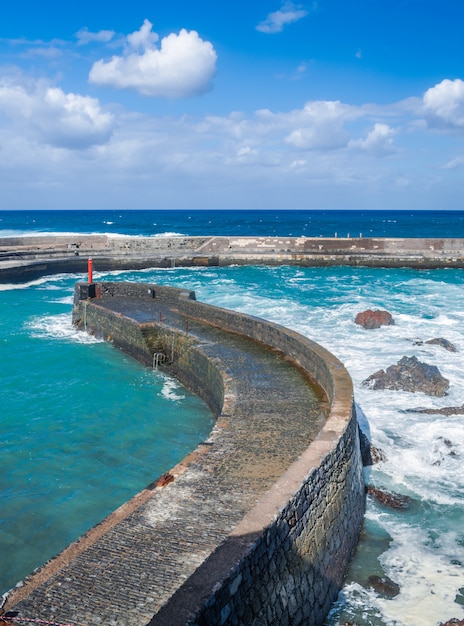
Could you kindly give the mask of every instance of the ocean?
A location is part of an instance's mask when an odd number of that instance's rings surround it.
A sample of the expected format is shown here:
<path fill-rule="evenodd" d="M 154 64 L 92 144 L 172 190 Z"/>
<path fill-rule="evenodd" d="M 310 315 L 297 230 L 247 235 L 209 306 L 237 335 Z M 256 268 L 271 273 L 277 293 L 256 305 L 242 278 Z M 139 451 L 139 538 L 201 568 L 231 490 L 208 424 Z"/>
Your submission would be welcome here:
<path fill-rule="evenodd" d="M 387 459 L 364 470 L 367 484 L 410 497 L 408 509 L 389 510 L 368 497 L 363 533 L 353 564 L 325 626 L 335 626 L 349 622 L 362 626 L 436 626 L 452 618 L 464 619 L 464 415 L 424 414 L 410 410 L 420 407 L 432 409 L 464 405 L 464 371 L 462 367 L 464 307 L 464 270 L 438 270 L 274 267 L 176 268 L 100 273 L 94 260 L 94 279 L 155 282 L 194 289 L 199 300 L 259 316 L 292 328 L 325 346 L 343 361 L 354 381 L 356 408 L 360 425 Z M 0 545 L 3 557 L 0 567 L 0 594 L 173 465 L 209 433 L 213 418 L 202 402 L 169 377 L 147 370 L 115 349 L 72 329 L 71 318 L 73 286 L 83 275 L 58 274 L 24 284 L 0 284 L 1 403 L 0 432 L 4 479 L 0 487 Z M 0 211 L 0 236 L 66 232 L 123 234 L 136 236 L 191 235 L 345 236 L 402 237 L 464 237 L 464 212 L 371 211 Z M 442 398 L 397 391 L 374 391 L 361 383 L 371 374 L 398 362 L 405 354 L 437 367 L 450 382 L 448 395 Z M 388 309 L 396 324 L 369 332 L 354 324 L 356 313 L 371 308 Z M 372 576 L 389 577 L 400 591 L 390 598 L 375 591 L 368 579 Z M 441 337 L 455 344 L 456 353 L 426 341 Z"/>

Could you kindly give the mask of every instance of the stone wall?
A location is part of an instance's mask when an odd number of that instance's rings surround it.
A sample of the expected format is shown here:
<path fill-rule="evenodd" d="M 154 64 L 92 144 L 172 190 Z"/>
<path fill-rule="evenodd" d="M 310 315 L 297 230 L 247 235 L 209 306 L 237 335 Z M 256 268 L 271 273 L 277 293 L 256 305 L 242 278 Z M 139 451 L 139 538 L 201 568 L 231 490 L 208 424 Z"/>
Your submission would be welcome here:
<path fill-rule="evenodd" d="M 192 292 L 146 284 L 104 283 L 96 286 L 97 299 L 84 300 L 90 286 L 77 285 L 73 317 L 76 324 L 110 340 L 117 346 L 147 365 L 152 365 L 154 351 L 160 351 L 167 355 L 174 345 L 173 373 L 185 384 L 205 399 L 218 415 L 224 400 L 223 372 L 207 357 L 186 332 L 154 323 L 140 324 L 123 315 L 114 313 L 98 305 L 98 296 L 164 299 L 189 320 L 199 320 L 267 344 L 287 355 L 323 388 L 329 400 L 331 413 L 316 439 L 278 481 L 262 497 L 222 543 L 172 596 L 150 622 L 151 626 L 267 624 L 320 626 L 336 598 L 359 536 L 364 510 L 364 489 L 358 431 L 353 409 L 353 396 L 351 380 L 342 364 L 324 348 L 292 331 L 257 318 L 197 302 Z"/>
<path fill-rule="evenodd" d="M 426 269 L 444 267 L 464 267 L 464 239 L 376 238 L 348 237 L 202 237 L 198 236 L 188 237 L 113 237 L 105 235 L 86 235 L 78 234 L 31 237 L 0 238 L 0 280 L 19 282 L 31 280 L 40 276 L 61 272 L 87 272 L 87 257 L 93 257 L 96 270 L 137 269 L 154 267 L 195 266 L 260 265 L 294 265 L 312 267 L 322 267 L 340 265 L 359 267 L 410 267 L 418 269 Z"/>
<path fill-rule="evenodd" d="M 261 532 L 240 555 L 240 561 L 234 564 L 227 576 L 217 582 L 217 589 L 211 594 L 190 624 L 197 626 L 208 626 L 214 624 L 237 625 L 241 624 L 318 625 L 322 624 L 338 594 L 346 568 L 357 542 L 363 515 L 364 490 L 360 480 L 360 466 L 356 451 L 358 447 L 356 422 L 352 419 L 347 429 L 332 452 L 325 457 L 318 468 L 314 469 L 282 510 Z M 177 620 L 171 621 L 171 605 L 161 610 L 151 623 L 152 626 L 165 623 L 178 624 Z M 182 592 L 170 600 L 174 612 L 182 602 Z M 200 576 L 200 572 L 193 575 L 193 579 Z M 212 555 L 211 564 L 218 556 Z M 235 529 L 234 534 L 241 533 L 240 529 Z M 188 584 L 195 585 L 195 579 Z"/>
<path fill-rule="evenodd" d="M 88 306 L 87 298 L 89 291 L 103 297 L 149 298 L 157 297 L 170 304 L 178 304 L 185 298 L 195 298 L 194 292 L 157 285 L 141 285 L 130 283 L 101 283 L 94 285 L 80 283 L 76 285 L 74 298 L 73 323 L 90 334 L 105 339 L 129 355 L 148 367 L 154 367 L 155 354 L 163 355 L 163 365 L 190 390 L 200 396 L 217 416 L 220 412 L 224 401 L 223 373 L 195 344 L 193 340 L 184 332 L 155 323 L 138 323 L 129 317 L 117 315 L 98 305 L 98 297 L 92 300 L 92 307 Z"/>

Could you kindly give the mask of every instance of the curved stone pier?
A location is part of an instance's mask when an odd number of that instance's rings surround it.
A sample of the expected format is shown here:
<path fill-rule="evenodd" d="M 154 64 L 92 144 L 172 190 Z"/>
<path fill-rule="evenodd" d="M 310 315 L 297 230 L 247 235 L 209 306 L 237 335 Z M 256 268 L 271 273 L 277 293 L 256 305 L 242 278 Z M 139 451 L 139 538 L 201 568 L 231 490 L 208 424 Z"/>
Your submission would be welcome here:
<path fill-rule="evenodd" d="M 207 402 L 217 418 L 210 436 L 185 459 L 24 581 L 10 596 L 7 607 L 20 611 L 20 616 L 73 624 L 129 626 L 244 624 L 322 624 L 338 592 L 359 536 L 364 510 L 364 486 L 351 379 L 340 362 L 318 344 L 276 324 L 198 302 L 191 291 L 150 284 L 111 283 L 83 284 L 76 284 L 73 321 L 79 328 L 104 338 L 148 366 L 164 368 Z"/>

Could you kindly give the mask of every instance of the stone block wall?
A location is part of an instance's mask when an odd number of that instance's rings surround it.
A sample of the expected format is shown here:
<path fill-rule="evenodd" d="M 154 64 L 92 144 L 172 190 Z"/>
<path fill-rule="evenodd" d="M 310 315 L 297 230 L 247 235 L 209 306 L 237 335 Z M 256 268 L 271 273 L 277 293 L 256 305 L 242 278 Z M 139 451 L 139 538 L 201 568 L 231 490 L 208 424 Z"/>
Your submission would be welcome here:
<path fill-rule="evenodd" d="M 317 438 L 234 529 L 226 539 L 189 578 L 151 620 L 150 626 L 203 626 L 252 624 L 321 626 L 337 595 L 348 564 L 356 547 L 363 519 L 365 498 L 358 430 L 353 408 L 352 383 L 344 367 L 332 354 L 314 342 L 290 330 L 257 318 L 196 302 L 193 292 L 145 284 L 112 283 L 97 287 L 101 295 L 134 298 L 164 298 L 182 314 L 262 342 L 285 353 L 325 390 L 330 406 L 330 413 Z M 140 323 L 98 306 L 98 297 L 86 304 L 87 285 L 76 285 L 73 319 L 76 324 L 110 340 L 124 351 L 150 366 L 157 349 L 168 354 L 173 345 L 175 355 L 172 372 L 188 387 L 197 393 L 219 414 L 224 400 L 223 372 L 207 356 L 189 335 L 163 325 Z"/>
<path fill-rule="evenodd" d="M 124 352 L 148 367 L 154 368 L 154 353 L 161 353 L 166 359 L 159 363 L 166 368 L 191 391 L 199 396 L 211 409 L 216 416 L 220 414 L 224 400 L 224 388 L 223 373 L 217 366 L 186 333 L 154 323 L 138 323 L 132 319 L 98 306 L 98 298 L 92 300 L 92 306 L 88 306 L 88 299 L 79 301 L 79 297 L 87 293 L 87 284 L 77 284 L 75 292 L 75 297 L 79 303 L 73 310 L 73 323 L 90 334 L 108 341 Z M 184 290 L 174 290 L 168 296 L 174 302 L 175 296 L 184 297 Z M 140 297 L 141 290 L 136 290 L 137 296 L 129 288 L 126 292 L 131 297 Z M 144 288 L 144 297 L 153 297 Z"/>
<path fill-rule="evenodd" d="M 215 591 L 204 601 L 204 605 L 190 622 L 189 626 L 233 625 L 252 624 L 321 626 L 337 597 L 346 569 L 356 546 L 364 512 L 364 489 L 360 478 L 361 464 L 359 457 L 356 420 L 352 418 L 347 429 L 335 447 L 309 475 L 294 495 L 269 524 L 264 523 L 262 530 L 240 555 L 240 559 L 223 579 L 217 581 Z M 163 624 L 170 613 L 168 606 L 151 622 L 151 626 Z M 173 608 L 182 601 L 182 594 L 170 600 Z M 234 534 L 240 533 L 240 529 L 235 529 Z M 211 566 L 216 558 L 212 555 Z M 173 626 L 179 623 L 174 618 Z M 195 586 L 195 579 L 189 582 Z"/>

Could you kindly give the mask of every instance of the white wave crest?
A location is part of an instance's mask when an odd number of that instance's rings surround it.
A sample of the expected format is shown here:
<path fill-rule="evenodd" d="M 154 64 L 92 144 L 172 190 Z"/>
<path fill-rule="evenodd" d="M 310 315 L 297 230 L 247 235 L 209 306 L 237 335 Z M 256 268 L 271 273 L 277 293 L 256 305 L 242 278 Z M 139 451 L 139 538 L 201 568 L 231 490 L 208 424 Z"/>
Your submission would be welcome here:
<path fill-rule="evenodd" d="M 163 386 L 160 393 L 161 396 L 169 400 L 175 401 L 179 401 L 185 399 L 185 395 L 176 392 L 181 388 L 179 384 L 175 379 L 166 377 L 164 381 Z"/>
<path fill-rule="evenodd" d="M 426 530 L 396 522 L 388 526 L 388 532 L 394 539 L 388 551 L 383 554 L 380 560 L 389 577 L 400 585 L 400 592 L 396 597 L 387 600 L 380 597 L 377 601 L 385 618 L 401 626 L 428 626 L 441 623 L 445 619 L 452 617 L 460 619 L 464 618 L 464 607 L 455 603 L 455 599 L 464 583 L 462 566 L 458 561 L 464 560 L 464 548 L 455 541 L 455 536 L 442 535 L 438 542 L 434 542 Z"/>
<path fill-rule="evenodd" d="M 50 281 L 50 277 L 43 277 L 29 282 L 21 283 L 8 283 L 0 284 L 0 291 L 7 291 L 22 290 L 43 285 Z M 56 280 L 56 277 L 53 278 Z"/>
<path fill-rule="evenodd" d="M 71 342 L 88 344 L 93 343 L 100 343 L 104 341 L 89 335 L 85 332 L 78 330 L 72 325 L 71 318 L 69 312 L 57 315 L 40 317 L 36 317 L 29 321 L 26 326 L 32 337 L 50 340 L 50 339 L 70 341 Z"/>

